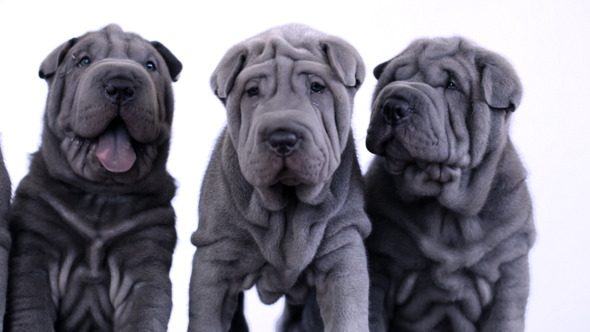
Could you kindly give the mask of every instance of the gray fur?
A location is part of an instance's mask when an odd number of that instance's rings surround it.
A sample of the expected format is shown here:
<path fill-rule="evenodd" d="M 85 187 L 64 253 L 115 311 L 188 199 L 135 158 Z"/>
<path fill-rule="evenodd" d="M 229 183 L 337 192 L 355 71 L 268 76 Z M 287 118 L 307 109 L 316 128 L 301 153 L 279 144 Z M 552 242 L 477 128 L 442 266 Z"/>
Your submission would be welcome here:
<path fill-rule="evenodd" d="M 176 190 L 173 178 L 166 171 L 173 107 L 172 79 L 181 71 L 181 63 L 160 43 L 147 41 L 135 34 L 123 32 L 117 25 L 110 25 L 102 29 L 74 38 L 58 47 L 41 63 L 40 76 L 47 80 L 49 87 L 41 146 L 32 157 L 29 173 L 20 183 L 16 191 L 10 222 L 13 244 L 11 254 L 6 329 L 12 331 L 166 331 L 171 310 L 171 283 L 168 275 L 176 240 L 175 217 L 171 202 Z"/>
<path fill-rule="evenodd" d="M 367 138 L 367 148 L 376 155 L 365 177 L 367 210 L 373 224 L 373 232 L 366 242 L 371 276 L 371 331 L 503 331 L 523 331 L 525 311 L 529 289 L 528 253 L 535 236 L 530 195 L 526 183 L 526 172 L 509 137 L 509 119 L 521 101 L 522 89 L 520 81 L 511 65 L 502 57 L 459 37 L 416 40 L 399 55 L 375 68 L 374 73 L 378 80 L 373 99 L 371 120 Z"/>
<path fill-rule="evenodd" d="M 194 258 L 190 292 L 190 331 L 228 331 L 240 292 L 255 285 L 262 302 L 269 304 L 286 294 L 287 306 L 302 304 L 315 288 L 327 331 L 368 331 L 368 275 L 363 240 L 370 232 L 370 224 L 363 208 L 362 181 L 350 126 L 354 96 L 364 78 L 364 64 L 355 49 L 345 41 L 302 25 L 292 24 L 271 29 L 231 48 L 220 62 L 211 79 L 213 90 L 226 106 L 228 123 L 218 139 L 202 184 L 199 208 L 199 225 L 191 240 L 197 247 Z M 272 137 L 275 132 L 294 134 L 297 139 L 273 148 Z M 290 317 L 287 312 L 278 328 L 285 331 L 296 317 Z M 248 329 L 231 326 L 232 331 Z"/>
<path fill-rule="evenodd" d="M 3 322 L 5 310 L 8 273 L 8 260 L 11 243 L 11 238 L 8 229 L 8 216 L 10 211 L 11 189 L 11 182 L 5 166 L 2 151 L 0 148 L 0 331 L 3 331 Z"/>

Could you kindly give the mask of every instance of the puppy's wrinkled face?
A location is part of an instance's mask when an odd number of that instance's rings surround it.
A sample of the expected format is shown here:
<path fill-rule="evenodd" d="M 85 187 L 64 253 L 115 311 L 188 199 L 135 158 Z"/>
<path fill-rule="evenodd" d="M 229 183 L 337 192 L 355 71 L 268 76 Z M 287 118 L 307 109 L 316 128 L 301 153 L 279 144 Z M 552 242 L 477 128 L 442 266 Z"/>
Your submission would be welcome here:
<path fill-rule="evenodd" d="M 238 142 L 238 153 L 240 166 L 247 180 L 256 187 L 268 187 L 278 184 L 290 186 L 321 184 L 327 180 L 340 161 L 341 148 L 334 118 L 335 111 L 333 94 L 330 86 L 334 80 L 330 75 L 327 67 L 320 64 L 311 66 L 307 63 L 283 59 L 283 61 L 273 61 L 262 66 L 249 68 L 240 74 L 236 81 L 236 88 L 243 92 L 240 99 L 241 125 Z"/>
<path fill-rule="evenodd" d="M 49 56 L 42 65 L 41 76 L 55 61 L 59 62 L 55 75 L 48 79 L 50 83 L 46 120 L 53 133 L 60 141 L 60 147 L 72 171 L 87 180 L 101 182 L 130 183 L 145 177 L 151 170 L 160 148 L 169 141 L 172 118 L 171 76 L 166 61 L 153 44 L 134 34 L 124 32 L 117 26 L 111 25 L 99 31 L 89 33 L 79 38 L 73 39 L 56 54 Z M 57 55 L 59 60 L 49 59 Z"/>
<path fill-rule="evenodd" d="M 267 207 L 280 208 L 289 198 L 283 199 L 286 192 L 295 192 L 299 200 L 314 205 L 320 202 L 333 174 L 340 164 L 342 154 L 349 138 L 353 99 L 364 78 L 364 65 L 360 56 L 352 46 L 341 39 L 299 24 L 287 24 L 264 32 L 232 47 L 223 58 L 211 77 L 212 87 L 216 94 L 224 103 L 227 112 L 228 132 L 237 153 L 241 172 L 248 183 L 255 187 Z"/>
<path fill-rule="evenodd" d="M 373 98 L 371 119 L 367 139 L 367 147 L 371 152 L 384 157 L 389 172 L 404 179 L 403 184 L 407 192 L 419 195 L 434 196 L 439 195 L 446 185 L 457 182 L 464 175 L 479 165 L 486 152 L 497 148 L 505 141 L 508 116 L 520 99 L 520 84 L 511 68 L 504 68 L 494 63 L 500 61 L 497 56 L 476 47 L 459 38 L 441 39 L 421 40 L 412 44 L 398 56 L 374 69 L 378 84 Z M 492 96 L 488 90 L 496 89 L 501 95 Z M 500 81 L 494 79 L 503 75 L 507 79 Z M 493 85 L 502 84 L 501 89 Z"/>

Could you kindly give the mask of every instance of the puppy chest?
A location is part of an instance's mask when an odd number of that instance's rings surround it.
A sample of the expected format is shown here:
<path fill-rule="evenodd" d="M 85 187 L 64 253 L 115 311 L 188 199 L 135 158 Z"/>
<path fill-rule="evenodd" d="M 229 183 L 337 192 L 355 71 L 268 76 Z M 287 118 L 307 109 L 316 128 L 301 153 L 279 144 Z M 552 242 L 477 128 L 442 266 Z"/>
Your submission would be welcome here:
<path fill-rule="evenodd" d="M 98 242 L 85 248 L 80 247 L 76 250 L 68 252 L 63 258 L 61 262 L 50 264 L 49 273 L 52 299 L 57 310 L 58 318 L 56 324 L 64 326 L 64 330 L 78 330 L 107 331 L 112 329 L 112 318 L 114 309 L 112 304 L 113 292 L 111 284 L 112 274 L 105 253 L 105 249 Z"/>
<path fill-rule="evenodd" d="M 493 300 L 493 290 L 494 284 L 476 275 L 469 270 L 463 269 L 450 273 L 440 270 L 430 269 L 423 271 L 416 271 L 407 273 L 395 283 L 399 286 L 395 290 L 396 315 L 395 319 L 404 324 L 418 324 L 412 328 L 416 328 L 425 322 L 434 323 L 430 327 L 434 331 L 436 327 L 445 325 L 452 330 L 456 330 L 460 327 L 470 326 L 474 327 Z"/>
<path fill-rule="evenodd" d="M 310 222 L 313 218 L 301 220 L 299 214 L 287 213 L 283 210 L 269 213 L 265 229 L 251 223 L 247 223 L 250 236 L 252 240 L 251 244 L 257 247 L 256 253 L 264 264 L 254 273 L 257 275 L 256 286 L 263 302 L 268 303 L 274 302 L 280 295 L 292 292 L 306 292 L 306 285 L 310 283 L 305 281 L 306 270 L 312 264 L 323 238 L 325 223 L 314 224 Z"/>

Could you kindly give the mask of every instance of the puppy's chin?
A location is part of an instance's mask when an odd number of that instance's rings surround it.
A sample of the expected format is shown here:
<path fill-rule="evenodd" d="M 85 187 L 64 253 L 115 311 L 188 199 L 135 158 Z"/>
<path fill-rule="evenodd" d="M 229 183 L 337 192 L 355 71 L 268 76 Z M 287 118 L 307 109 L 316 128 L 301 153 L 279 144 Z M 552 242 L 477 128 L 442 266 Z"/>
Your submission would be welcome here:
<path fill-rule="evenodd" d="M 255 191 L 263 207 L 272 211 L 277 211 L 285 208 L 290 201 L 293 201 L 294 196 L 300 202 L 311 205 L 317 205 L 324 201 L 329 187 L 326 183 L 315 184 L 313 185 L 299 184 L 295 186 L 290 186 L 280 183 L 266 187 L 255 187 Z"/>

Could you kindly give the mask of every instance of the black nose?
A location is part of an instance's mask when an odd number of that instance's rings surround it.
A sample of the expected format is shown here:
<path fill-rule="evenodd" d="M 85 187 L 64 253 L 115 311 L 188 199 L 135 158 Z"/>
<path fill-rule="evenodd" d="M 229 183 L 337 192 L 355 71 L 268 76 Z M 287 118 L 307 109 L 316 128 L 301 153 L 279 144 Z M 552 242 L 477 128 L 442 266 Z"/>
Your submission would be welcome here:
<path fill-rule="evenodd" d="M 127 103 L 134 99 L 135 93 L 135 88 L 132 82 L 127 79 L 122 79 L 116 78 L 108 81 L 104 87 L 105 94 L 107 98 L 113 103 L 122 105 Z"/>
<path fill-rule="evenodd" d="M 383 118 L 385 122 L 392 125 L 397 123 L 410 115 L 414 110 L 406 100 L 400 99 L 391 99 L 384 102 L 382 108 L 382 112 Z"/>
<path fill-rule="evenodd" d="M 279 130 L 269 134 L 267 142 L 270 147 L 270 149 L 280 156 L 287 156 L 291 154 L 296 148 L 299 139 L 296 134 L 288 131 L 283 130 Z"/>

